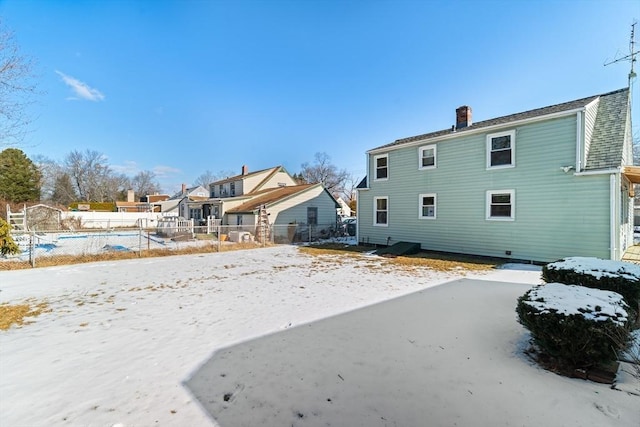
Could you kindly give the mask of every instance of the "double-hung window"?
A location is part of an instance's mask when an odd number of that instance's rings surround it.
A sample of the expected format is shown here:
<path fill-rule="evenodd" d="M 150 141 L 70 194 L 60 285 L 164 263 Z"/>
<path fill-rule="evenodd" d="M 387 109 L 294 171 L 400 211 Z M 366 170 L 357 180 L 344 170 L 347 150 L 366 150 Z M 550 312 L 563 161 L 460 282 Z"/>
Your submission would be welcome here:
<path fill-rule="evenodd" d="M 374 157 L 375 171 L 375 180 L 384 180 L 388 179 L 388 153 L 383 155 L 376 156 Z"/>
<path fill-rule="evenodd" d="M 419 219 L 436 219 L 436 194 L 419 194 Z"/>
<path fill-rule="evenodd" d="M 374 226 L 388 226 L 388 197 L 374 197 Z"/>
<path fill-rule="evenodd" d="M 515 130 L 492 134 L 487 135 L 487 168 L 498 168 L 515 167 Z"/>
<path fill-rule="evenodd" d="M 509 221 L 515 219 L 515 190 L 501 190 L 493 191 L 487 191 L 486 202 L 486 220 L 505 220 Z"/>
<path fill-rule="evenodd" d="M 430 145 L 428 146 L 424 146 L 419 148 L 419 169 L 431 169 L 436 167 L 436 145 Z"/>

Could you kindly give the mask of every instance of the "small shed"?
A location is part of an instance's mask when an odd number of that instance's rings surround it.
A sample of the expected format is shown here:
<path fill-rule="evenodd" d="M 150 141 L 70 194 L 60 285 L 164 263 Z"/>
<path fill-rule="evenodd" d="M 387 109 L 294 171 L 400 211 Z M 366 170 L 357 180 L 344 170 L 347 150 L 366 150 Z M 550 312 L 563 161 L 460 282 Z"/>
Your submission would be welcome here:
<path fill-rule="evenodd" d="M 25 208 L 26 215 L 25 222 L 28 229 L 34 231 L 56 231 L 61 229 L 62 210 L 54 207 L 43 204 L 39 204 Z"/>

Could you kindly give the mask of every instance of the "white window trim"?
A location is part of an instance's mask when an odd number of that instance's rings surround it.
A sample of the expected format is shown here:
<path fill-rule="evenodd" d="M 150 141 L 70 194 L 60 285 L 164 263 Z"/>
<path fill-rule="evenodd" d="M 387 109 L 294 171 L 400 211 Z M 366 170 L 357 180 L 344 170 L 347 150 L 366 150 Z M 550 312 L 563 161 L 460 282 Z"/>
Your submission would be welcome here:
<path fill-rule="evenodd" d="M 431 145 L 423 146 L 419 147 L 418 154 L 419 170 L 423 170 L 434 169 L 437 167 L 437 146 L 435 144 Z M 428 150 L 433 148 L 434 165 L 432 166 L 423 166 L 422 163 L 423 155 L 423 151 Z"/>
<path fill-rule="evenodd" d="M 516 164 L 515 162 L 516 156 L 516 130 L 511 130 L 509 131 L 500 132 L 498 133 L 488 134 L 486 138 L 486 166 L 487 170 L 511 168 L 514 168 Z M 493 166 L 491 165 L 492 139 L 506 135 L 510 135 L 511 149 L 511 164 Z"/>
<path fill-rule="evenodd" d="M 382 227 L 388 227 L 389 223 L 389 197 L 387 196 L 378 196 L 373 198 L 373 226 Z M 385 199 L 387 203 L 386 202 L 387 208 L 386 210 L 387 214 L 387 222 L 385 223 L 378 223 L 377 220 L 377 201 L 381 199 Z"/>
<path fill-rule="evenodd" d="M 418 218 L 421 219 L 432 220 L 436 219 L 437 215 L 437 194 L 435 193 L 423 193 L 425 194 L 420 194 L 418 200 Z M 424 216 L 423 213 L 423 207 L 422 202 L 424 197 L 433 197 L 434 199 L 434 215 L 432 216 Z"/>
<path fill-rule="evenodd" d="M 374 156 L 374 172 L 373 170 L 374 181 L 385 181 L 389 179 L 389 171 L 390 173 L 389 166 L 389 156 L 387 152 L 386 154 L 378 155 Z M 386 165 L 387 171 L 387 177 L 383 178 L 378 178 L 377 175 L 378 168 L 377 165 L 377 159 L 379 159 L 380 158 L 386 158 L 387 160 L 387 167 Z"/>
<path fill-rule="evenodd" d="M 515 195 L 515 189 L 510 189 L 508 190 L 486 190 L 486 220 L 495 221 L 514 221 L 515 219 L 516 202 Z M 496 194 L 510 194 L 511 213 L 510 217 L 491 217 L 491 196 Z"/>

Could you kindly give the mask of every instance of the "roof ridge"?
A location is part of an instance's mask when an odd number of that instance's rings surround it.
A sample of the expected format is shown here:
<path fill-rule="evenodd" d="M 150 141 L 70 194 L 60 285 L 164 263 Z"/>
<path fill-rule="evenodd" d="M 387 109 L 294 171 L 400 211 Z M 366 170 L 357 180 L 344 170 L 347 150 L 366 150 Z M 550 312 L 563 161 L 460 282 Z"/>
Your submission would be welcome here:
<path fill-rule="evenodd" d="M 612 95 L 629 90 L 628 87 L 604 93 L 589 96 L 573 100 L 549 105 L 519 112 L 496 117 L 480 121 L 464 128 L 456 129 L 456 132 L 464 132 L 489 126 L 493 124 L 498 124 L 507 123 L 514 120 L 538 117 L 548 114 L 565 111 L 580 107 L 583 103 L 585 105 L 598 98 Z M 405 143 L 443 135 L 450 134 L 451 130 L 448 128 L 398 139 L 391 143 L 383 145 L 377 148 L 384 148 Z"/>

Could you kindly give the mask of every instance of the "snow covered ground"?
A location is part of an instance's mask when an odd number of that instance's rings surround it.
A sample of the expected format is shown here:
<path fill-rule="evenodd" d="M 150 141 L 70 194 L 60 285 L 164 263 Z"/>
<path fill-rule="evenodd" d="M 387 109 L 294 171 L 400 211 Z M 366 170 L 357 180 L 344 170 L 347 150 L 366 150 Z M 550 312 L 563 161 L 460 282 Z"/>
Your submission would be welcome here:
<path fill-rule="evenodd" d="M 511 425 L 640 426 L 640 396 L 585 381 L 561 377 L 539 368 L 521 354 L 528 335 L 515 319 L 516 298 L 541 280 L 538 267 L 519 265 L 485 272 L 440 272 L 391 266 L 388 260 L 372 256 L 313 257 L 299 253 L 294 246 L 280 246 L 263 249 L 64 266 L 29 270 L 0 272 L 0 303 L 48 302 L 52 311 L 35 318 L 32 324 L 0 332 L 0 426 L 244 426 L 271 425 L 320 426 Z"/>

